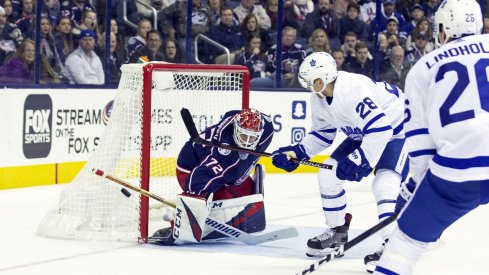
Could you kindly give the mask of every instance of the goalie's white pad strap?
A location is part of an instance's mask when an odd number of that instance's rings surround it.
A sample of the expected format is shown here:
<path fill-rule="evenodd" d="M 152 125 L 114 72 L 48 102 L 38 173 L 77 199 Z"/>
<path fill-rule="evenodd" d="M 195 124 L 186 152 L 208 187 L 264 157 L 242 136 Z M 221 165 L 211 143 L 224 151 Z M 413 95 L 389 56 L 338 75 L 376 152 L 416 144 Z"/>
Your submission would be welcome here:
<path fill-rule="evenodd" d="M 204 198 L 192 197 L 182 194 L 177 196 L 176 209 L 174 224 L 173 236 L 176 241 L 196 243 L 200 242 L 204 235 L 205 222 L 209 214 L 211 204 L 207 202 L 212 202 L 212 194 L 206 201 Z"/>
<path fill-rule="evenodd" d="M 211 211 L 215 211 L 213 210 L 228 208 L 240 206 L 245 206 L 249 204 L 258 202 L 263 201 L 263 195 L 261 194 L 253 194 L 255 195 L 250 195 L 237 198 L 222 200 L 217 200 L 212 202 Z"/>

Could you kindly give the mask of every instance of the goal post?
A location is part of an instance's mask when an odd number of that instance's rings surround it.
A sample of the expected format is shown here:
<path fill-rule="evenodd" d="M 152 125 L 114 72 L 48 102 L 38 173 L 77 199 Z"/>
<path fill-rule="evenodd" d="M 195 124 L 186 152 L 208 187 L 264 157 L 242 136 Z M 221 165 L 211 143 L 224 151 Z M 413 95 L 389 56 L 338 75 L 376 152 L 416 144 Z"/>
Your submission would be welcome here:
<path fill-rule="evenodd" d="M 138 239 L 143 242 L 147 241 L 149 231 L 150 209 L 157 209 L 160 205 L 134 192 L 130 197 L 124 196 L 117 185 L 91 173 L 91 168 L 98 168 L 166 199 L 173 199 L 181 191 L 175 176 L 177 157 L 184 143 L 190 139 L 179 113 L 182 107 L 190 109 L 197 127 L 201 130 L 218 122 L 224 113 L 230 110 L 249 107 L 249 88 L 250 76 L 247 68 L 243 66 L 179 64 L 172 64 L 160 62 L 150 62 L 138 64 L 126 64 L 121 67 L 122 75 L 114 101 L 108 124 L 98 146 L 78 175 L 62 192 L 59 203 L 54 209 L 45 215 L 38 229 L 38 235 L 57 238 L 108 239 Z M 161 215 L 155 215 L 161 220 Z"/>

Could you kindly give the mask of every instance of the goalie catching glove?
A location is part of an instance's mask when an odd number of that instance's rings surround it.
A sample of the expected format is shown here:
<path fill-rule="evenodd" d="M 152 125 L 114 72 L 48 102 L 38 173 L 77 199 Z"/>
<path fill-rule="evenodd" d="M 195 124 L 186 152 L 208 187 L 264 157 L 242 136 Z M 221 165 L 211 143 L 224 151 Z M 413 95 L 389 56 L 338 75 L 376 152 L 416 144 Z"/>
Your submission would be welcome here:
<path fill-rule="evenodd" d="M 272 163 L 277 167 L 282 169 L 288 172 L 294 171 L 299 165 L 299 163 L 290 161 L 290 158 L 293 158 L 301 160 L 308 160 L 311 158 L 307 154 L 304 146 L 300 144 L 295 144 L 297 145 L 291 146 L 282 147 L 272 153 L 273 155 Z"/>
<path fill-rule="evenodd" d="M 343 180 L 356 181 L 360 181 L 364 177 L 368 176 L 371 173 L 372 169 L 369 164 L 362 149 L 360 148 L 354 151 L 345 158 L 339 162 L 336 171 L 336 175 L 339 179 Z"/>

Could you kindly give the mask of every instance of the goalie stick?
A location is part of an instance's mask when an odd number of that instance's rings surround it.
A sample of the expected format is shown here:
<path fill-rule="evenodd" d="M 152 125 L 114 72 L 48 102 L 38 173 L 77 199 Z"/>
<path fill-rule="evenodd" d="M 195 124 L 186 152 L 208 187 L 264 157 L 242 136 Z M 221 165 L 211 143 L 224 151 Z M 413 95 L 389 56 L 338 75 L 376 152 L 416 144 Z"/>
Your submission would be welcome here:
<path fill-rule="evenodd" d="M 191 114 L 189 110 L 185 108 L 182 108 L 181 115 L 188 132 L 189 132 L 192 142 L 224 149 L 241 152 L 247 153 L 253 155 L 267 157 L 273 157 L 273 154 L 239 147 L 230 145 L 212 142 L 204 140 L 200 137 L 195 125 Z M 310 166 L 326 169 L 333 170 L 333 166 L 331 165 L 305 160 L 301 160 L 294 158 L 290 158 L 289 161 L 305 165 Z"/>
<path fill-rule="evenodd" d="M 241 230 L 207 217 L 206 224 L 214 230 L 227 236 L 249 245 L 254 245 L 266 242 L 295 237 L 299 235 L 296 229 L 292 227 L 282 229 L 259 235 L 251 235 Z M 177 208 L 175 204 L 163 198 L 138 187 L 134 186 L 123 180 L 110 175 L 99 169 L 93 168 L 92 173 L 107 179 L 130 189 L 150 198 L 154 199 L 173 208 Z"/>
<path fill-rule="evenodd" d="M 345 244 L 343 248 L 343 252 L 348 250 L 359 243 L 371 236 L 392 222 L 396 220 L 398 213 L 395 214 L 384 220 L 380 222 L 371 228 L 359 235 L 355 238 Z M 303 275 L 314 272 L 316 270 L 321 266 L 326 263 L 330 261 L 334 258 L 334 253 L 325 256 L 315 262 L 299 272 L 295 275 Z"/>

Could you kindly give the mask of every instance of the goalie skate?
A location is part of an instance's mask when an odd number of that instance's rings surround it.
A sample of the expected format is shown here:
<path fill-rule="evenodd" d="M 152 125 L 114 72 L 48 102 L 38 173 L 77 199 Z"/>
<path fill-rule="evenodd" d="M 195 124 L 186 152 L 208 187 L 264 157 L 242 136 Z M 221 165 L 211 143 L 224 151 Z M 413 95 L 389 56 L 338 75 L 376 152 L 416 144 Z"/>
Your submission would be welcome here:
<path fill-rule="evenodd" d="M 329 228 L 323 233 L 313 238 L 308 240 L 307 244 L 308 248 L 306 255 L 310 257 L 323 257 L 329 254 L 335 254 L 335 257 L 341 257 L 344 255 L 343 250 L 343 246 L 348 240 L 348 231 L 352 215 L 348 213 L 345 216 L 345 225 L 339 226 L 333 228 Z"/>
<path fill-rule="evenodd" d="M 175 240 L 173 237 L 172 231 L 172 227 L 166 227 L 168 228 L 163 228 L 156 231 L 152 236 L 148 238 L 148 243 L 159 245 L 167 246 L 171 246 L 174 245 Z"/>

